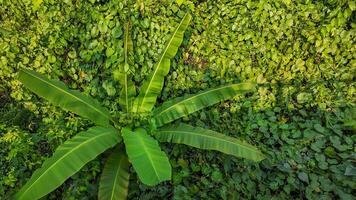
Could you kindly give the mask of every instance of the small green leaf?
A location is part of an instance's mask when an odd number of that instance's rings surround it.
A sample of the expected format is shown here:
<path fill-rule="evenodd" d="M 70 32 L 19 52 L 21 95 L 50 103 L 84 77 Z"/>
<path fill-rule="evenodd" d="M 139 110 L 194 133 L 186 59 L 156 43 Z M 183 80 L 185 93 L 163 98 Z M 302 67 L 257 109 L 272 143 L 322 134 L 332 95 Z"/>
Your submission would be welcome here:
<path fill-rule="evenodd" d="M 344 174 L 346 176 L 356 176 L 356 168 L 350 164 L 351 165 L 347 166 Z"/>
<path fill-rule="evenodd" d="M 176 2 L 179 6 L 186 0 L 176 0 Z"/>
<path fill-rule="evenodd" d="M 214 171 L 213 172 L 211 176 L 212 180 L 215 182 L 221 182 L 223 177 L 222 173 L 220 171 L 216 170 Z"/>
<path fill-rule="evenodd" d="M 303 104 L 308 102 L 312 99 L 312 95 L 308 93 L 303 92 L 297 95 L 297 100 L 299 104 Z"/>
<path fill-rule="evenodd" d="M 77 57 L 76 51 L 74 50 L 73 50 L 69 52 L 68 55 L 69 58 L 73 59 Z"/>
<path fill-rule="evenodd" d="M 33 5 L 33 9 L 34 11 L 38 10 L 43 1 L 44 0 L 32 0 Z"/>
<path fill-rule="evenodd" d="M 121 37 L 123 33 L 123 31 L 121 27 L 116 27 L 112 29 L 112 33 L 113 37 L 117 39 Z"/>
<path fill-rule="evenodd" d="M 306 131 L 305 129 L 303 133 L 304 137 L 305 138 L 313 138 L 321 136 L 320 134 L 310 129 L 306 129 Z"/>
<path fill-rule="evenodd" d="M 108 47 L 106 50 L 106 57 L 110 57 L 112 55 L 114 55 L 112 54 L 116 51 L 112 48 Z"/>
<path fill-rule="evenodd" d="M 299 172 L 298 174 L 298 178 L 304 182 L 307 183 L 309 183 L 309 179 L 308 175 L 304 172 Z"/>
<path fill-rule="evenodd" d="M 314 124 L 314 129 L 318 131 L 320 133 L 324 133 L 325 132 L 325 128 L 323 127 L 319 124 Z"/>
<path fill-rule="evenodd" d="M 116 94 L 116 90 L 114 86 L 113 87 L 112 82 L 106 81 L 104 81 L 102 85 L 103 87 L 106 91 L 109 96 L 114 96 Z"/>
<path fill-rule="evenodd" d="M 106 33 L 108 29 L 106 22 L 107 21 L 100 21 L 98 25 L 99 31 L 102 33 Z"/>

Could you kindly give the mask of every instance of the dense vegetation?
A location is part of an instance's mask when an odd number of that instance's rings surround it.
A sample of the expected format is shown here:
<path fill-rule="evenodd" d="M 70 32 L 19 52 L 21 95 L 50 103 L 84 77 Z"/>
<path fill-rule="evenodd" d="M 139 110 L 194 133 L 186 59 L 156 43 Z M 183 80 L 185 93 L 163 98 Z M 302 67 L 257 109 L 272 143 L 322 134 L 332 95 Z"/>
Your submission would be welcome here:
<path fill-rule="evenodd" d="M 355 80 L 356 68 L 355 33 L 356 5 L 354 1 L 340 0 L 313 1 L 309 0 L 289 0 L 183 1 L 121 1 L 107 0 L 71 1 L 67 0 L 58 2 L 51 0 L 15 1 L 0 0 L 0 174 L 0 197 L 8 198 L 19 190 L 57 147 L 69 138 L 91 126 L 90 122 L 52 105 L 25 89 L 17 77 L 20 67 L 26 67 L 64 82 L 70 87 L 96 98 L 113 113 L 118 111 L 121 86 L 117 78 L 117 66 L 123 62 L 123 45 L 124 25 L 131 20 L 134 53 L 129 57 L 134 61 L 131 68 L 135 84 L 139 85 L 152 70 L 171 32 L 188 9 L 193 17 L 182 45 L 171 64 L 171 71 L 166 79 L 158 104 L 175 97 L 230 83 L 251 80 L 259 83 L 258 92 L 210 107 L 182 119 L 192 125 L 208 128 L 232 136 L 242 138 L 258 147 L 268 157 L 263 162 L 256 163 L 213 152 L 207 152 L 180 145 L 167 144 L 163 149 L 168 154 L 173 170 L 173 180 L 152 188 L 141 184 L 135 174 L 130 178 L 129 199 L 173 198 L 178 199 L 247 199 L 251 198 L 268 199 L 306 198 L 311 199 L 355 199 L 355 179 Z M 107 155 L 98 157 L 46 198 L 51 199 L 92 199 L 97 197 L 99 178 Z"/>
<path fill-rule="evenodd" d="M 155 105 L 164 85 L 164 78 L 169 73 L 171 60 L 176 54 L 184 38 L 184 33 L 191 20 L 191 14 L 187 12 L 172 33 L 152 71 L 140 88 L 136 98 L 136 87 L 132 81 L 128 56 L 132 51 L 132 45 L 129 22 L 125 24 L 124 45 L 124 63 L 118 66 L 119 82 L 122 88 L 119 99 L 120 112 L 111 113 L 97 102 L 97 100 L 78 91 L 69 89 L 61 82 L 57 80 L 50 80 L 43 75 L 31 70 L 21 68 L 18 77 L 22 84 L 34 93 L 55 105 L 89 120 L 97 126 L 77 134 L 59 146 L 50 158 L 46 159 L 40 168 L 35 171 L 29 180 L 15 196 L 17 200 L 39 199 L 56 189 L 88 163 L 107 150 L 112 149 L 111 154 L 106 160 L 105 165 L 101 173 L 98 195 L 99 200 L 127 200 L 131 164 L 141 182 L 148 186 L 154 186 L 162 182 L 171 180 L 172 174 L 172 168 L 167 155 L 160 147 L 158 141 L 182 144 L 202 149 L 218 151 L 241 158 L 245 158 L 257 162 L 266 158 L 257 148 L 241 140 L 211 130 L 182 123 L 175 125 L 169 125 L 170 123 L 225 100 L 254 91 L 256 87 L 255 83 L 249 82 L 225 85 L 215 88 L 211 88 L 192 95 L 186 95 L 167 101 L 155 108 Z"/>

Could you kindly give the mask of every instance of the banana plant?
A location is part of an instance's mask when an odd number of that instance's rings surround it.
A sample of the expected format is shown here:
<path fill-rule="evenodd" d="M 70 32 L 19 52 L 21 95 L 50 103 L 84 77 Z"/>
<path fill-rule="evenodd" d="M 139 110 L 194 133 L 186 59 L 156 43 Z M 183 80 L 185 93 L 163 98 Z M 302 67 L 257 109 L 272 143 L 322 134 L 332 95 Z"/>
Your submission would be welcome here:
<path fill-rule="evenodd" d="M 110 149 L 112 152 L 107 159 L 101 175 L 99 186 L 98 199 L 102 200 L 127 199 L 130 171 L 131 165 L 142 183 L 151 186 L 171 179 L 172 171 L 170 163 L 166 153 L 161 150 L 158 141 L 183 144 L 202 149 L 219 151 L 234 156 L 258 162 L 264 159 L 264 155 L 255 147 L 236 138 L 230 137 L 214 131 L 181 123 L 169 124 L 178 119 L 217 103 L 254 90 L 255 84 L 248 82 L 221 86 L 171 100 L 155 107 L 156 101 L 163 87 L 164 77 L 169 73 L 170 61 L 175 55 L 182 42 L 185 30 L 190 25 L 191 15 L 187 12 L 173 32 L 152 72 L 142 86 L 136 99 L 136 88 L 133 83 L 129 68 L 128 55 L 132 48 L 129 26 L 125 26 L 124 39 L 124 62 L 119 68 L 119 81 L 122 86 L 118 103 L 122 111 L 115 116 L 111 115 L 107 109 L 99 104 L 96 100 L 77 91 L 68 89 L 61 81 L 51 80 L 34 71 L 22 68 L 19 73 L 19 80 L 31 91 L 55 105 L 92 121 L 95 125 L 87 130 L 79 133 L 59 146 L 51 157 L 46 160 L 40 168 L 36 170 L 28 181 L 15 196 L 16 199 L 39 199 L 54 190 L 89 162 L 105 151 Z M 117 119 L 122 116 L 127 117 L 127 124 Z"/>

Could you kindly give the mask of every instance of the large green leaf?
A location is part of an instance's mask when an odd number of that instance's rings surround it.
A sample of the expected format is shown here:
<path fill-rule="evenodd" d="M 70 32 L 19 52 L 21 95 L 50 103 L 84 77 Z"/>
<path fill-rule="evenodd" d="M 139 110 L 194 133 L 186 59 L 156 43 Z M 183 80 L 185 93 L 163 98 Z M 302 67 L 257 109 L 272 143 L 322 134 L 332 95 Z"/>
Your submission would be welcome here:
<path fill-rule="evenodd" d="M 129 76 L 129 56 L 130 52 L 132 52 L 133 47 L 130 35 L 130 26 L 129 22 L 125 25 L 124 42 L 124 61 L 123 65 L 121 65 L 119 76 L 119 81 L 122 86 L 122 90 L 121 88 L 119 103 L 122 108 L 127 112 L 131 112 L 133 103 L 133 98 L 135 97 L 136 93 L 136 89 L 131 79 L 131 76 Z"/>
<path fill-rule="evenodd" d="M 38 95 L 44 98 L 49 101 L 55 105 L 62 107 L 63 109 L 71 111 L 83 117 L 87 118 L 91 120 L 98 125 L 109 126 L 110 116 L 109 112 L 96 101 L 92 98 L 84 95 L 77 91 L 69 90 L 62 82 L 54 80 L 49 80 L 44 76 L 34 71 L 29 70 L 25 69 L 21 69 L 19 75 L 19 79 L 25 86 Z"/>
<path fill-rule="evenodd" d="M 256 85 L 252 83 L 241 83 L 239 84 L 234 84 L 206 90 L 197 94 L 177 98 L 166 102 L 161 106 L 157 108 L 153 111 L 153 117 L 158 127 L 190 114 L 206 107 L 231 98 L 238 94 L 242 94 L 248 92 L 253 91 Z"/>
<path fill-rule="evenodd" d="M 127 128 L 122 129 L 122 134 L 126 148 L 126 151 L 131 162 L 140 179 L 144 184 L 152 186 L 160 182 L 171 179 L 171 167 L 167 156 L 160 148 L 157 141 L 153 138 L 147 134 L 147 133 L 144 129 L 140 128 L 134 131 Z"/>
<path fill-rule="evenodd" d="M 79 170 L 87 163 L 96 157 L 107 149 L 112 147 L 120 141 L 119 133 L 114 128 L 94 127 L 78 134 L 58 147 L 53 156 L 48 159 L 43 163 L 42 167 L 36 170 L 28 182 L 23 187 L 16 196 L 17 199 L 29 200 L 30 199 L 39 199 L 55 189 L 63 183 L 67 179 Z"/>
<path fill-rule="evenodd" d="M 171 142 L 180 144 L 184 144 L 198 148 L 203 149 L 211 150 L 215 150 L 238 157 L 249 159 L 255 161 L 260 161 L 265 158 L 262 153 L 255 147 L 249 144 L 235 138 L 230 137 L 214 131 L 198 127 L 194 127 L 185 124 L 181 124 L 176 126 L 163 127 L 155 132 L 155 137 L 161 141 L 166 142 Z"/>
<path fill-rule="evenodd" d="M 164 77 L 168 74 L 170 67 L 170 61 L 175 55 L 181 43 L 182 43 L 185 30 L 189 24 L 191 19 L 191 14 L 187 13 L 176 28 L 166 46 L 161 56 L 152 73 L 150 74 L 148 79 L 143 85 L 139 95 L 135 102 L 134 108 L 136 112 L 149 112 L 153 107 L 159 94 L 160 94 L 163 86 L 164 81 Z"/>
<path fill-rule="evenodd" d="M 103 170 L 100 182 L 99 192 L 98 194 L 99 200 L 124 200 L 127 198 L 129 181 L 129 168 L 130 164 L 126 155 L 117 148 L 116 148 L 113 153 L 109 156 L 108 160 L 107 160 Z"/>

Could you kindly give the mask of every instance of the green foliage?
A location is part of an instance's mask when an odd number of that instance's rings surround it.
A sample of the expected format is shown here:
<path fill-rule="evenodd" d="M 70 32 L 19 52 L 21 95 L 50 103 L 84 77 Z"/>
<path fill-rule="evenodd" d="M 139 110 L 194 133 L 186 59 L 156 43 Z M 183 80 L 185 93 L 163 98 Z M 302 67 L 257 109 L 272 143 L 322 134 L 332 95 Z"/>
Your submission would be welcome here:
<path fill-rule="evenodd" d="M 130 20 L 134 48 L 130 70 L 135 85 L 141 85 L 141 81 L 152 71 L 175 24 L 179 23 L 178 16 L 183 17 L 187 8 L 194 9 L 192 22 L 180 49 L 171 64 L 171 71 L 167 76 L 158 104 L 186 93 L 192 94 L 209 88 L 241 81 L 256 81 L 259 85 L 258 92 L 246 99 L 238 97 L 202 110 L 181 119 L 189 124 L 212 129 L 230 136 L 252 141 L 267 153 L 268 159 L 258 164 L 212 152 L 202 151 L 180 145 L 161 145 L 162 149 L 169 155 L 172 168 L 172 182 L 166 182 L 154 187 L 147 187 L 138 181 L 135 172 L 130 177 L 128 199 L 255 199 L 354 199 L 355 177 L 347 173 L 355 166 L 354 157 L 355 136 L 352 127 L 354 121 L 355 67 L 354 32 L 355 28 L 354 1 L 300 1 L 280 0 L 254 1 L 250 0 L 228 1 L 184 1 L 180 6 L 172 1 L 51 1 L 44 0 L 35 12 L 32 1 L 0 1 L 0 122 L 0 197 L 7 200 L 22 187 L 30 176 L 59 145 L 79 132 L 89 128 L 88 121 L 53 106 L 22 87 L 17 78 L 18 67 L 31 68 L 53 79 L 60 79 L 69 87 L 96 98 L 113 113 L 119 110 L 119 102 L 122 85 L 112 77 L 123 61 L 125 23 Z M 96 199 L 102 168 L 107 157 L 105 153 L 89 163 L 44 199 Z M 298 94 L 306 94 L 306 100 L 298 101 Z M 126 124 L 126 118 L 120 116 L 120 121 Z"/>

